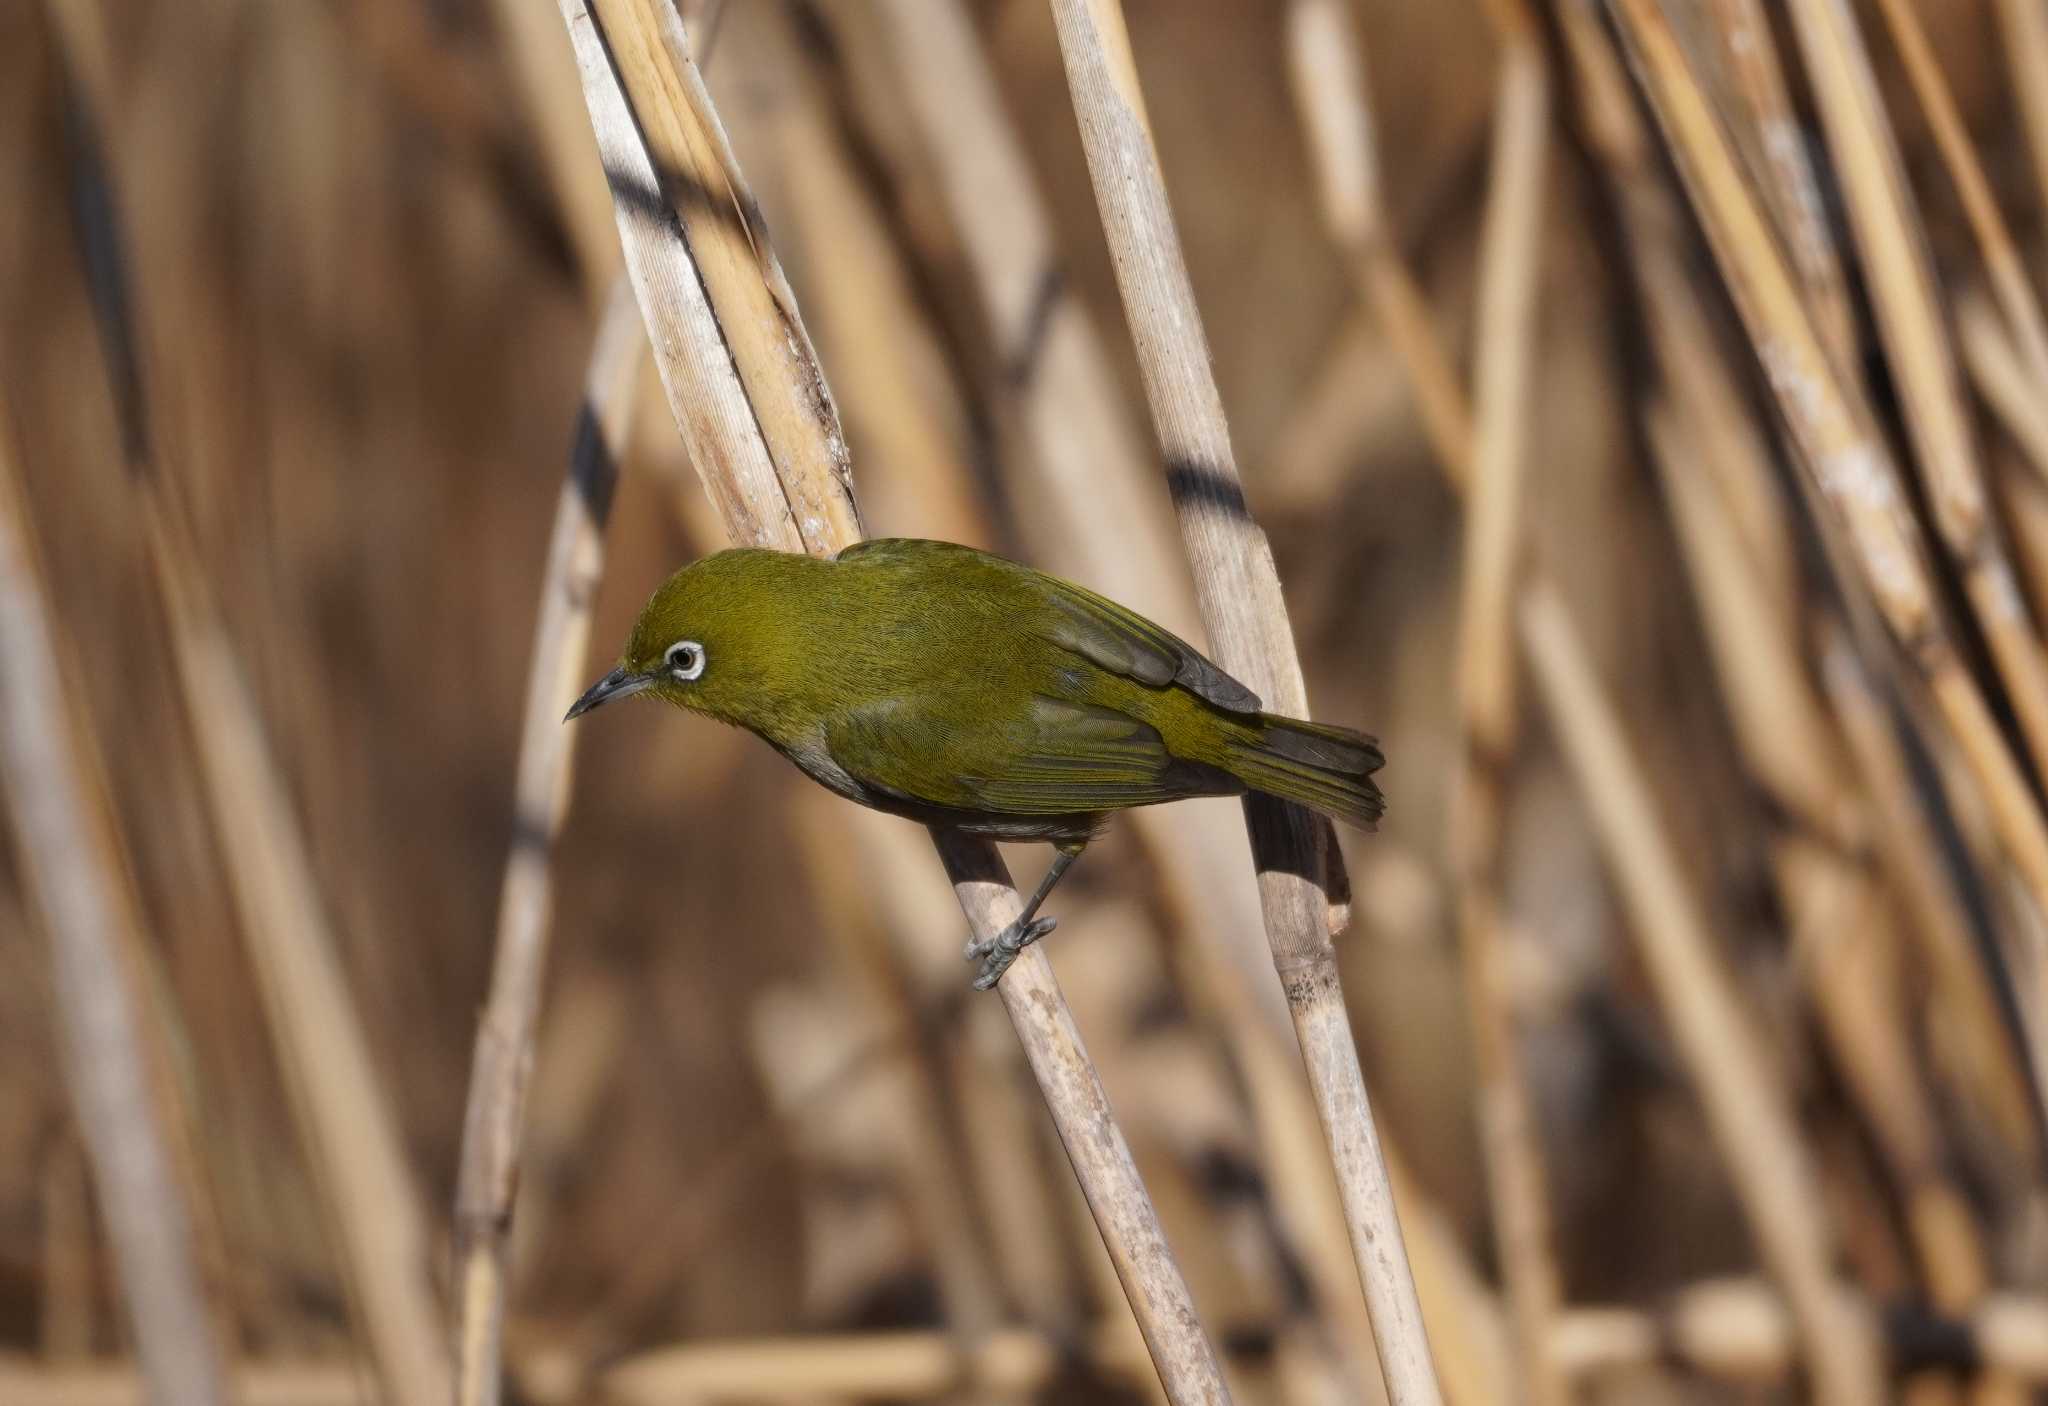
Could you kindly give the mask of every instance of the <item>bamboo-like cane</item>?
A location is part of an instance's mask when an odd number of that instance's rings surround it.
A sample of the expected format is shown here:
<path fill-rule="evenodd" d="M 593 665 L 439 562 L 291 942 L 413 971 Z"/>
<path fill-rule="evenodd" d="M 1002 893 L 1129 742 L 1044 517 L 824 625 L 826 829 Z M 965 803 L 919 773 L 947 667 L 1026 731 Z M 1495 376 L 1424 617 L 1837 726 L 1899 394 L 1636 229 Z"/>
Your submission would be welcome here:
<path fill-rule="evenodd" d="M 828 388 L 674 15 L 654 0 L 563 0 L 562 7 L 615 203 L 622 242 L 677 425 L 734 541 L 826 554 L 860 539 L 845 446 Z M 1219 1367 L 1043 950 L 1027 949 L 998 987 L 1049 1106 L 1165 1387 L 1175 1403 L 1228 1401 Z M 1015 918 L 1022 905 L 993 846 L 948 833 L 934 837 L 974 932 L 988 937 Z"/>
<path fill-rule="evenodd" d="M 1354 276 L 1387 339 L 1396 346 L 1407 367 L 1416 406 L 1441 463 L 1463 466 L 1473 459 L 1472 429 L 1456 373 L 1433 326 L 1429 307 L 1388 226 L 1379 178 L 1380 165 L 1363 58 L 1350 7 L 1341 0 L 1291 0 L 1287 18 L 1287 52 L 1294 96 L 1312 147 L 1325 222 L 1353 265 Z"/>
<path fill-rule="evenodd" d="M 1994 7 L 2000 22 L 2013 93 L 2020 113 L 2035 174 L 2037 199 L 2048 198 L 2048 14 L 2030 0 L 1996 0 Z"/>
<path fill-rule="evenodd" d="M 1816 1395 L 1826 1406 L 1853 1406 L 1881 1399 L 1881 1374 L 1864 1325 L 1839 1309 L 1830 1281 L 1825 1236 L 1816 1216 L 1822 1203 L 1816 1178 L 1796 1133 L 1790 1108 L 1765 1064 L 1727 975 L 1711 958 L 1712 944 L 1637 762 L 1560 601 L 1546 588 L 1525 592 L 1521 617 L 1530 662 L 1559 739 L 1576 773 L 1635 923 L 1646 964 L 1699 1085 L 1706 1111 L 1757 1226 L 1760 1252 L 1787 1295 L 1811 1367 Z"/>
<path fill-rule="evenodd" d="M 1015 495 L 1035 557 L 1165 621 L 1199 625 L 1185 562 L 1163 509 L 1167 507 L 1086 308 L 1064 285 L 1050 217 L 969 16 L 955 0 L 890 0 L 882 7 L 887 81 L 900 86 L 937 186 L 975 275 L 999 373 L 994 389 L 999 407 L 1014 411 L 1030 487 Z M 1357 1274 L 1346 1248 L 1341 1205 L 1279 991 L 1261 978 L 1270 961 L 1257 937 L 1256 890 L 1231 872 L 1243 853 L 1243 832 L 1225 812 L 1165 806 L 1131 813 L 1127 821 L 1141 836 L 1191 940 L 1184 948 L 1186 978 L 1206 992 L 1244 1072 L 1278 1211 L 1328 1318 L 1345 1341 L 1348 1370 L 1361 1382 L 1372 1371 L 1370 1325 L 1353 1287 Z M 1446 1384 L 1459 1399 L 1491 1399 L 1500 1393 L 1489 1305 L 1449 1291 L 1462 1271 L 1416 1265 L 1421 1298 Z M 866 7 L 847 5 L 840 32 L 860 71 Z M 1409 1246 L 1417 1261 L 1459 1254 L 1449 1236 Z"/>
<path fill-rule="evenodd" d="M 1521 1398 L 1535 1406 L 1558 1406 L 1567 1399 L 1567 1386 L 1545 1350 L 1561 1291 L 1535 1117 L 1517 1061 L 1516 1018 L 1505 965 L 1508 957 L 1505 905 L 1501 891 L 1506 807 L 1520 728 L 1512 597 L 1521 576 L 1523 504 L 1544 214 L 1543 188 L 1551 119 L 1548 70 L 1534 34 L 1517 26 L 1503 51 L 1494 127 L 1494 165 L 1482 240 L 1476 372 L 1474 462 L 1465 518 L 1465 601 L 1458 644 L 1463 746 L 1450 845 L 1458 871 L 1460 936 L 1471 1017 L 1481 1136 L 1491 1205 L 1523 1378 Z"/>
<path fill-rule="evenodd" d="M 1246 510 L 1208 349 L 1168 203 L 1118 0 L 1054 0 L 1053 11 L 1082 139 L 1196 582 L 1201 611 L 1218 661 L 1282 712 L 1306 715 L 1306 692 L 1269 546 Z M 1296 1028 L 1331 1152 L 1391 1400 L 1399 1406 L 1440 1401 L 1426 1334 L 1338 978 L 1326 894 L 1315 882 L 1342 870 L 1332 836 L 1303 811 L 1254 797 L 1246 806 L 1270 946 Z"/>
<path fill-rule="evenodd" d="M 1801 297 L 1670 24 L 1650 0 L 1609 0 L 1675 154 L 1727 281 L 1764 362 L 1764 369 L 1814 488 L 1837 516 L 1865 589 L 1905 654 L 1917 668 L 1985 795 L 1998 836 L 2037 910 L 2048 913 L 2048 828 L 1980 688 L 1962 664 L 1934 591 L 1923 541 L 1907 507 L 1899 473 L 1856 387 L 1840 378 L 1809 317 Z"/>
<path fill-rule="evenodd" d="M 1984 260 L 1993 294 L 2020 346 L 2036 387 L 2048 386 L 2048 322 L 1957 107 L 1953 95 L 1932 52 L 1916 11 L 1907 0 L 1879 0 L 1878 6 L 1889 27 L 1906 74 L 1917 95 Z"/>
<path fill-rule="evenodd" d="M 256 708 L 190 542 L 150 428 L 168 421 L 157 403 L 145 279 L 134 283 L 117 255 L 88 262 L 117 411 L 122 417 L 134 491 L 213 824 L 310 1168 L 332 1222 L 350 1298 L 364 1328 L 385 1391 L 394 1403 L 445 1402 L 449 1393 L 447 1366 L 436 1337 L 424 1216 L 337 957 L 308 856 Z M 104 18 L 85 0 L 64 0 L 58 24 L 96 102 L 105 95 Z M 114 198 L 101 211 L 108 227 L 89 231 L 95 248 L 116 252 L 126 247 Z M 115 150 L 111 197 L 126 188 Z"/>
<path fill-rule="evenodd" d="M 1759 0 L 1710 0 L 1709 6 L 1721 44 L 1721 54 L 1749 121 L 1736 126 L 1738 137 L 1746 138 L 1747 156 L 1758 173 L 1757 184 L 1784 239 L 1791 262 L 1811 304 L 1820 333 L 1836 356 L 1848 357 L 1856 342 L 1856 321 L 1838 251 L 1828 225 L 1820 184 L 1790 95 L 1770 14 Z"/>
<path fill-rule="evenodd" d="M 1752 1383 L 1785 1380 L 1797 1366 L 1794 1327 L 1782 1300 L 1765 1284 L 1750 1279 L 1699 1282 L 1678 1292 L 1658 1311 L 1580 1307 L 1560 1319 L 1551 1349 L 1563 1369 L 1579 1379 L 1619 1369 L 1675 1362 L 1711 1376 Z M 1928 1364 L 1967 1372 L 1979 1365 L 2031 1383 L 2048 1382 L 2048 1302 L 2034 1296 L 1990 1294 L 1967 1316 L 1895 1324 L 1899 1350 L 1908 1367 L 1917 1355 Z M 1847 1312 L 1858 1312 L 1850 1287 L 1837 1289 Z"/>
<path fill-rule="evenodd" d="M 1693 473 L 1670 475 L 1670 498 L 1709 627 L 1708 637 L 1733 723 L 1757 780 L 1802 831 L 1850 853 L 1868 845 L 1873 829 L 1952 1022 L 1967 1034 L 1970 1066 L 2016 1148 L 2031 1147 L 2030 1094 L 1950 878 L 1941 870 L 1922 799 L 1908 784 L 1882 711 L 1840 625 L 1823 609 L 1811 635 L 1822 640 L 1823 672 L 1842 731 L 1838 741 L 1827 718 L 1817 713 L 1799 652 L 1807 643 L 1783 496 L 1761 430 L 1735 385 L 1727 356 L 1686 271 L 1675 200 L 1650 151 L 1613 49 L 1584 4 L 1567 4 L 1559 10 L 1587 125 L 1618 189 L 1659 366 L 1684 417 L 1683 431 L 1665 433 L 1662 444 L 1684 438 L 1699 448 L 1691 460 L 1710 474 L 1718 493 L 1704 494 Z M 1745 550 L 1712 546 L 1712 498 L 1718 498 Z M 1842 741 L 1846 741 L 1869 802 L 1856 802 L 1841 773 Z"/>
<path fill-rule="evenodd" d="M 202 1406 L 230 1401 L 194 1244 L 193 1215 L 178 1185 L 161 1109 L 155 1107 L 132 973 L 121 955 L 137 920 L 125 876 L 111 849 L 111 829 L 63 679 L 48 597 L 39 575 L 13 461 L 13 429 L 0 406 L 0 661 L 0 780 L 23 873 L 52 941 L 52 974 L 66 1080 L 120 1276 L 124 1305 L 151 1400 L 161 1406 L 190 1402 Z"/>
<path fill-rule="evenodd" d="M 2017 582 L 1991 514 L 1986 484 L 1931 268 L 1891 129 L 1882 107 L 1858 26 L 1842 0 L 1794 0 L 1791 8 L 1875 306 L 1878 326 L 1898 386 L 1934 517 L 1988 640 L 2037 766 L 2048 765 L 2048 666 L 2020 599 Z"/>
<path fill-rule="evenodd" d="M 552 850 L 566 812 L 577 731 L 559 722 L 582 686 L 594 598 L 602 578 L 605 529 L 646 338 L 628 283 L 617 279 L 596 336 L 566 482 L 559 496 L 541 592 L 515 785 L 513 841 L 503 877 L 490 993 L 477 1029 L 455 1202 L 455 1359 L 461 1406 L 490 1406 L 499 1399 L 499 1372 L 506 1276 L 506 1254 L 553 905 Z"/>

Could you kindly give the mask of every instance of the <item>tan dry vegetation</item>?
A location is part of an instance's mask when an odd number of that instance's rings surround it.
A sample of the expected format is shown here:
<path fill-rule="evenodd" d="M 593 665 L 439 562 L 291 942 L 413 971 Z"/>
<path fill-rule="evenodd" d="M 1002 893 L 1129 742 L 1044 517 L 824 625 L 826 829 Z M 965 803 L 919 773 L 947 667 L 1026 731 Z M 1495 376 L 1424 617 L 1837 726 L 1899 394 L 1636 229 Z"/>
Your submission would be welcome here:
<path fill-rule="evenodd" d="M 1457 0 L 627 0 L 164 4 L 31 0 L 0 16 L 0 1246 L 0 1402 L 269 1402 L 482 1401 L 527 1401 L 1184 1400 L 1511 1403 L 1780 1400 L 2011 1403 L 2048 1378 L 2048 818 L 2040 769 L 2048 746 L 2048 333 L 2048 26 L 2025 0 Z M 1304 832 L 1256 879 L 1239 809 L 1210 801 L 1120 820 L 1052 901 L 1063 925 L 993 997 L 967 991 L 961 910 L 925 835 L 832 801 L 747 737 L 639 707 L 551 727 L 665 571 L 734 535 L 825 551 L 861 531 L 974 541 L 1095 584 L 1200 639 L 1275 700 L 1292 697 L 1385 743 L 1390 816 L 1327 870 Z M 614 224 L 591 111 L 656 166 Z M 595 14 L 622 86 L 577 73 L 559 10 Z M 1249 523 L 1173 488 L 1191 458 L 1241 479 Z M 979 923 L 1011 901 L 971 853 L 945 851 Z M 734 202 L 668 219 L 685 178 Z"/>

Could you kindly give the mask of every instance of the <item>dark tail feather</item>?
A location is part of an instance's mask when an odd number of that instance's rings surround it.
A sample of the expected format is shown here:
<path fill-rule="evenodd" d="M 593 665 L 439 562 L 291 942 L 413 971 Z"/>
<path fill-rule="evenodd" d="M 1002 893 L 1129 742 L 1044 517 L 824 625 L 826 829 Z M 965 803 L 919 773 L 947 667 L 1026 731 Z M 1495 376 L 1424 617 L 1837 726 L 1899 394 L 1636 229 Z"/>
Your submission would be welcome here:
<path fill-rule="evenodd" d="M 1370 776 L 1385 763 L 1375 739 L 1350 729 L 1261 714 L 1258 736 L 1233 736 L 1228 743 L 1225 768 L 1250 788 L 1301 804 L 1364 829 L 1374 829 L 1384 810 L 1384 797 Z"/>

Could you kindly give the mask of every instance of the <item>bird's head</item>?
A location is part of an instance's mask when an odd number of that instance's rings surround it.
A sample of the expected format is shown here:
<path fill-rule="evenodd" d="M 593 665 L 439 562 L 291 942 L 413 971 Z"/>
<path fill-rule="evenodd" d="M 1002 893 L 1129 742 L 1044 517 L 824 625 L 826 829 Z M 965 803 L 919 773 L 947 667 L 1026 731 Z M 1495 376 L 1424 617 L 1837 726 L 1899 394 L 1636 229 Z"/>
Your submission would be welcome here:
<path fill-rule="evenodd" d="M 570 707 L 565 722 L 614 700 L 641 693 L 731 721 L 747 722 L 746 712 L 775 681 L 782 661 L 802 644 L 795 636 L 793 586 L 811 561 L 801 556 L 757 549 L 733 549 L 707 557 L 675 573 L 658 588 L 641 611 L 619 665 L 593 685 Z"/>

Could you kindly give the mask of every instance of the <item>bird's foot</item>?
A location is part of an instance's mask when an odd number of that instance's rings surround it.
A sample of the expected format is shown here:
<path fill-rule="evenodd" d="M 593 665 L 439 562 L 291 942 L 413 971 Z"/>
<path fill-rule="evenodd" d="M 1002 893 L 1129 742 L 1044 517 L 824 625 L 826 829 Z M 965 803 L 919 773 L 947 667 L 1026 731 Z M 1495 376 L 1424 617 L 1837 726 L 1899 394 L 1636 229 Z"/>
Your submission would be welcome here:
<path fill-rule="evenodd" d="M 984 941 L 970 940 L 964 951 L 965 961 L 982 963 L 982 967 L 972 983 L 974 989 L 984 991 L 993 987 L 1010 967 L 1022 949 L 1053 931 L 1058 919 L 1051 917 L 1039 917 L 1027 923 L 1013 922 L 994 938 Z"/>

